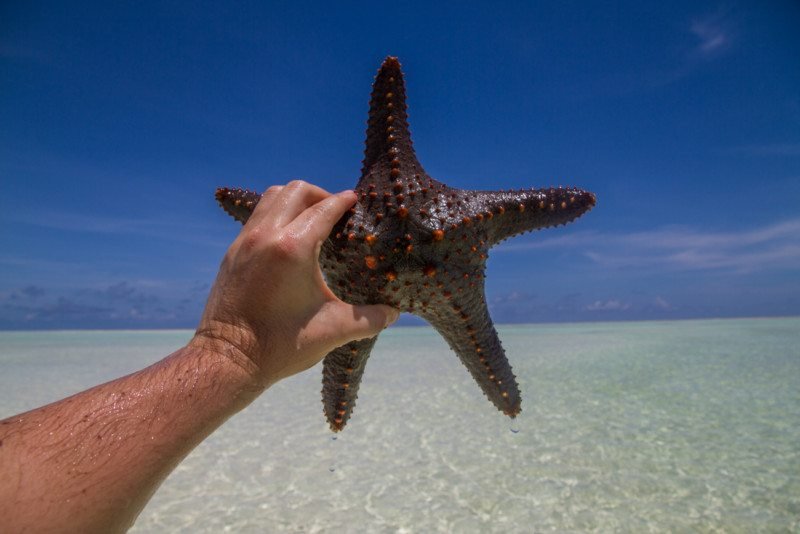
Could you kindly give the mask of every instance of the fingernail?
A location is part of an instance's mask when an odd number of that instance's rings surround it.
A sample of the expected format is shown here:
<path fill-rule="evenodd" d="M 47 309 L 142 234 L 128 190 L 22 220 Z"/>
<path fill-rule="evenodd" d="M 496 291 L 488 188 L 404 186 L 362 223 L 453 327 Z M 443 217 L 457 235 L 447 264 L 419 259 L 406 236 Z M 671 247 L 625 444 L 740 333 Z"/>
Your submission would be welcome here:
<path fill-rule="evenodd" d="M 387 316 L 387 321 L 384 328 L 386 328 L 398 320 L 400 314 L 399 310 L 393 309 L 392 310 Z"/>

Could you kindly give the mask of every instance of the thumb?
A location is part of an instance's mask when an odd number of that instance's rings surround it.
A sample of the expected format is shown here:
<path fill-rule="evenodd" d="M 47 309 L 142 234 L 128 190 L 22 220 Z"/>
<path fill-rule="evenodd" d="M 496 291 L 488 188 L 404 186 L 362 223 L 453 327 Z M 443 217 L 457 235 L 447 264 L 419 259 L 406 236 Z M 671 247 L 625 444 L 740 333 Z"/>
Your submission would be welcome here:
<path fill-rule="evenodd" d="M 398 319 L 400 312 L 396 309 L 384 304 L 370 305 L 353 305 L 341 302 L 335 312 L 338 334 L 342 339 L 342 344 L 355 340 L 367 338 L 375 336 Z"/>

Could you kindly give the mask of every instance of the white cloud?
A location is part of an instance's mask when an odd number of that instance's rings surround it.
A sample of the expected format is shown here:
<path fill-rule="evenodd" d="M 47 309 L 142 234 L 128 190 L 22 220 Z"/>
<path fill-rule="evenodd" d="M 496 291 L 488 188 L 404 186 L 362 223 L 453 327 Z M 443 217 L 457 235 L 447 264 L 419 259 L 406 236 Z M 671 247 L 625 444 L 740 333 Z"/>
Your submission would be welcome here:
<path fill-rule="evenodd" d="M 609 233 L 591 232 L 577 233 L 541 240 L 504 244 L 497 248 L 497 252 L 557 248 L 579 250 L 592 261 L 606 268 L 633 268 L 654 271 L 678 271 L 711 270 L 740 273 L 747 273 L 780 269 L 800 269 L 800 218 L 748 230 L 726 231 L 714 231 L 691 227 L 665 227 L 647 231 L 628 233 Z"/>
<path fill-rule="evenodd" d="M 730 37 L 723 27 L 718 17 L 713 17 L 702 20 L 693 20 L 690 26 L 690 30 L 699 40 L 695 52 L 705 57 L 709 57 L 722 51 L 730 45 Z"/>
<path fill-rule="evenodd" d="M 122 280 L 99 287 L 89 286 L 70 289 L 43 288 L 38 286 L 30 286 L 0 294 L 0 328 L 104 328 L 153 327 L 157 328 L 182 326 L 190 327 L 198 320 L 206 294 L 196 291 L 197 283 L 173 288 L 166 294 L 146 281 Z"/>
<path fill-rule="evenodd" d="M 656 296 L 652 303 L 654 307 L 663 310 L 669 310 L 673 308 L 670 303 L 660 296 Z"/>
<path fill-rule="evenodd" d="M 690 53 L 691 58 L 702 60 L 708 60 L 716 57 L 730 49 L 734 42 L 736 35 L 736 26 L 735 17 L 725 9 L 692 19 L 688 26 L 688 30 L 694 38 L 694 43 Z"/>
<path fill-rule="evenodd" d="M 584 307 L 585 310 L 590 311 L 620 311 L 630 309 L 630 305 L 631 304 L 614 299 L 603 301 L 597 300 L 590 304 Z"/>
<path fill-rule="evenodd" d="M 717 13 L 709 16 L 695 18 L 689 22 L 685 28 L 685 33 L 676 35 L 676 39 L 683 41 L 688 38 L 689 42 L 685 42 L 680 48 L 681 52 L 676 56 L 669 59 L 662 67 L 654 66 L 653 70 L 646 70 L 642 72 L 643 78 L 640 86 L 634 86 L 634 89 L 653 89 L 663 87 L 677 82 L 691 75 L 706 63 L 727 53 L 733 46 L 736 34 L 735 25 L 731 17 L 724 13 Z M 632 87 L 626 86 L 626 90 L 630 91 Z"/>
<path fill-rule="evenodd" d="M 218 225 L 212 222 L 192 222 L 175 217 L 153 218 L 137 218 L 107 217 L 91 214 L 85 214 L 51 210 L 42 210 L 36 213 L 22 213 L 12 214 L 8 219 L 20 223 L 57 230 L 75 232 L 105 234 L 130 234 L 210 246 L 216 248 L 228 246 L 226 241 L 208 238 L 210 232 L 218 229 Z"/>

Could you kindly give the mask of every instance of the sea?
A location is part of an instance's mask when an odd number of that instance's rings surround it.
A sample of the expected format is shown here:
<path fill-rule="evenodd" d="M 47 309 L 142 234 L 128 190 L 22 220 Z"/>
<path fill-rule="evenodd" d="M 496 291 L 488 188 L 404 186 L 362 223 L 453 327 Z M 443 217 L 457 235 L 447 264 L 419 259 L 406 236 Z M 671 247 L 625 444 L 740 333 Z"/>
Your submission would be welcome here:
<path fill-rule="evenodd" d="M 343 433 L 331 434 L 322 414 L 320 366 L 279 383 L 230 420 L 190 454 L 167 479 L 139 517 L 131 532 L 340 533 L 717 532 L 800 532 L 800 318 L 499 325 L 498 330 L 523 392 L 523 412 L 514 421 L 502 415 L 486 400 L 461 363 L 435 331 L 426 327 L 393 327 L 382 334 L 368 364 L 355 411 Z M 191 331 L 55 331 L 51 332 L 0 332 L 0 419 L 41 405 L 149 365 L 188 342 Z"/>

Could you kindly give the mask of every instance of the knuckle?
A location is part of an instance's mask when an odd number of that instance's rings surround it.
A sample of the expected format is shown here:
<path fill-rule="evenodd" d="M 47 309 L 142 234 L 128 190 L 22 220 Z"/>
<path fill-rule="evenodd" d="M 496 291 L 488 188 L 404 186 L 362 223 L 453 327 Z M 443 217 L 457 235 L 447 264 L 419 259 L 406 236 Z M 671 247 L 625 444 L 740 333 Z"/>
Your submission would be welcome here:
<path fill-rule="evenodd" d="M 230 247 L 228 248 L 223 257 L 220 263 L 220 273 L 227 272 L 231 269 L 236 265 L 236 261 L 238 254 L 238 247 L 236 242 Z"/>
<path fill-rule="evenodd" d="M 237 256 L 238 252 L 242 245 L 241 240 L 237 239 L 229 246 L 224 255 L 222 261 L 223 264 L 231 264 Z"/>
<path fill-rule="evenodd" d="M 302 249 L 301 244 L 297 237 L 291 234 L 284 233 L 276 238 L 273 248 L 273 251 L 277 259 L 288 260 L 294 260 L 299 258 Z"/>
<path fill-rule="evenodd" d="M 327 217 L 330 212 L 332 211 L 332 207 L 329 203 L 325 202 L 321 202 L 316 204 L 311 208 L 313 213 L 314 218 L 323 218 Z"/>
<path fill-rule="evenodd" d="M 276 185 L 272 185 L 266 190 L 264 194 L 267 195 L 273 195 L 278 193 L 282 188 L 282 186 Z"/>
<path fill-rule="evenodd" d="M 257 248 L 260 244 L 262 240 L 262 232 L 259 227 L 255 227 L 247 230 L 242 237 L 241 242 L 241 248 L 246 251 L 251 251 Z"/>
<path fill-rule="evenodd" d="M 290 181 L 287 185 L 287 187 L 293 189 L 293 190 L 302 189 L 309 185 L 308 183 L 303 180 L 297 179 Z"/>

